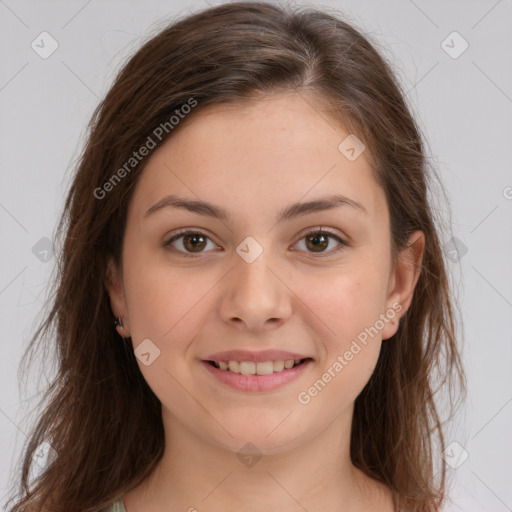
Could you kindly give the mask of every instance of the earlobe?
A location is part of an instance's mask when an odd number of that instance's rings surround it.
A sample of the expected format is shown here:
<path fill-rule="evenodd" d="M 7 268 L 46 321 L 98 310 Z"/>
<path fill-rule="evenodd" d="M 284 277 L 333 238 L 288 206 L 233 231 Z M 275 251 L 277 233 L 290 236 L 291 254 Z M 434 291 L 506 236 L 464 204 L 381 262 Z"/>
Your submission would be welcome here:
<path fill-rule="evenodd" d="M 415 231 L 410 235 L 407 247 L 401 251 L 397 264 L 390 281 L 390 288 L 386 302 L 386 310 L 394 310 L 396 313 L 393 320 L 386 324 L 382 332 L 382 339 L 384 340 L 393 336 L 398 330 L 400 318 L 404 316 L 412 301 L 417 283 L 421 273 L 422 264 L 425 246 L 425 237 L 423 231 Z"/>

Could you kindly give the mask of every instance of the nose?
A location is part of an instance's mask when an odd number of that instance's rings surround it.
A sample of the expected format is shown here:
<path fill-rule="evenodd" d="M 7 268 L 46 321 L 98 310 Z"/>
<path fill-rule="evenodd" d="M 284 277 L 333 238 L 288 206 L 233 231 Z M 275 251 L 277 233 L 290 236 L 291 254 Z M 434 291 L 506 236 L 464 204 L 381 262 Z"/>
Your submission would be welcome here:
<path fill-rule="evenodd" d="M 237 255 L 234 258 L 234 268 L 229 272 L 224 281 L 221 297 L 220 313 L 223 320 L 238 329 L 256 332 L 275 328 L 284 323 L 290 316 L 292 312 L 292 300 L 293 294 L 286 284 L 286 280 L 280 271 L 273 258 L 264 250 L 261 255 L 253 262 L 249 263 Z"/>

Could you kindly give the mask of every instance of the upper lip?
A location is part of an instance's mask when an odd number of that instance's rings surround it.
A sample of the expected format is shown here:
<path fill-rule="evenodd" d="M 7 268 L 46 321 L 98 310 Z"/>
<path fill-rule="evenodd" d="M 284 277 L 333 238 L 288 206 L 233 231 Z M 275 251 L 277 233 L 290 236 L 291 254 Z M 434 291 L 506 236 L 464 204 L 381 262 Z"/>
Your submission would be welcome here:
<path fill-rule="evenodd" d="M 258 351 L 238 350 L 234 350 L 219 352 L 217 352 L 208 356 L 203 360 L 207 361 L 246 361 L 263 362 L 268 361 L 306 359 L 310 357 L 299 353 L 295 353 L 274 349 L 270 349 L 268 350 Z"/>

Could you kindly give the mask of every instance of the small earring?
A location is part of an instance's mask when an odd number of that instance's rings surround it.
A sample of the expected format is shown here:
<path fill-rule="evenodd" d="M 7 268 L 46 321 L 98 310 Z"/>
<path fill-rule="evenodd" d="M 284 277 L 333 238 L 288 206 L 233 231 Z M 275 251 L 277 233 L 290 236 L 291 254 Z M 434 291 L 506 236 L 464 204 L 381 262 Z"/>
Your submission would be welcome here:
<path fill-rule="evenodd" d="M 121 333 L 124 329 L 123 325 L 122 324 L 122 319 L 120 316 L 119 318 L 115 320 L 114 324 L 119 335 L 120 335 L 124 338 Z"/>

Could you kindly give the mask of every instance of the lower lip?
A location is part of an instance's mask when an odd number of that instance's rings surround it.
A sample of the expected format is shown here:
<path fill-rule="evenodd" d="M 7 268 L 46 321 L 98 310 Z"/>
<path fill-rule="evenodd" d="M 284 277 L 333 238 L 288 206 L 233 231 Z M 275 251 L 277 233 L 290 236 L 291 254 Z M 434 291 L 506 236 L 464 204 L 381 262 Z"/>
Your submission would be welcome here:
<path fill-rule="evenodd" d="M 308 358 L 302 363 L 289 369 L 284 369 L 283 371 L 265 375 L 245 375 L 225 370 L 220 369 L 206 361 L 201 361 L 208 371 L 215 377 L 232 388 L 240 391 L 253 392 L 267 391 L 276 389 L 295 379 L 304 372 L 307 367 L 314 362 Z"/>

